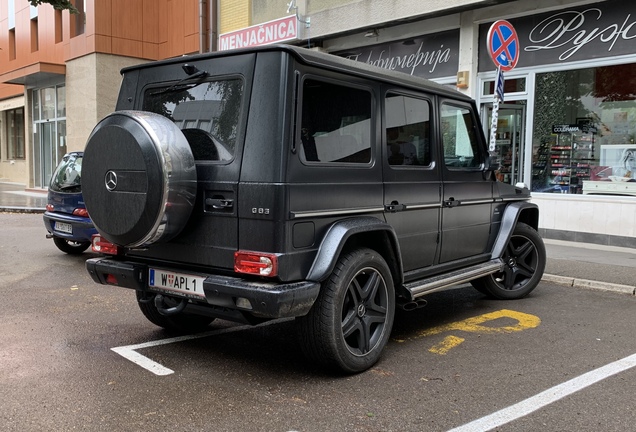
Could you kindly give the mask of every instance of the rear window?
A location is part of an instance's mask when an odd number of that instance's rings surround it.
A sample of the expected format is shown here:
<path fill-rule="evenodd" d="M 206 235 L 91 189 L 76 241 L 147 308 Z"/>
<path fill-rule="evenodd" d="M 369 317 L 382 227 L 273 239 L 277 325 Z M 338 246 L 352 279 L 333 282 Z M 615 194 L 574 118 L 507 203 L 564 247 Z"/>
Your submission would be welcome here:
<path fill-rule="evenodd" d="M 145 91 L 143 106 L 143 110 L 163 115 L 173 121 L 182 131 L 190 144 L 194 158 L 199 161 L 229 161 L 233 159 L 236 146 L 236 139 L 244 87 L 241 78 L 229 79 L 151 88 Z"/>
<path fill-rule="evenodd" d="M 69 154 L 65 155 L 53 174 L 49 187 L 49 189 L 56 192 L 77 193 L 81 192 L 81 176 L 82 156 L 75 154 Z"/>

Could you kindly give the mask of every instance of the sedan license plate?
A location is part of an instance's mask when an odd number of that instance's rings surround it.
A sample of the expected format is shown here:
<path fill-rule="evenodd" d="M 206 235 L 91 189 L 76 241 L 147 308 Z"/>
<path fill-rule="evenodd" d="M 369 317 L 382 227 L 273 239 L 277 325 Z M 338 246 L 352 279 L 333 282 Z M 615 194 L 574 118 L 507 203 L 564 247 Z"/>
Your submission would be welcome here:
<path fill-rule="evenodd" d="M 54 226 L 54 230 L 57 231 L 69 234 L 73 233 L 71 224 L 60 222 L 55 222 Z"/>
<path fill-rule="evenodd" d="M 189 297 L 205 297 L 203 287 L 204 277 L 187 274 L 178 273 L 157 269 L 150 268 L 149 271 L 149 287 L 176 293 Z"/>

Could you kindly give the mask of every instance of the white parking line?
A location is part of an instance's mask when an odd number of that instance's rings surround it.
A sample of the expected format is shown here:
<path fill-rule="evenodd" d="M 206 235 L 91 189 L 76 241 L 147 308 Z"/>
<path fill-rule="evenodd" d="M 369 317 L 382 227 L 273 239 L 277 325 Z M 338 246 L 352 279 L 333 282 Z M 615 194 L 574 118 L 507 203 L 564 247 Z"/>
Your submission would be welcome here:
<path fill-rule="evenodd" d="M 488 431 L 529 414 L 574 393 L 600 381 L 614 375 L 627 370 L 636 366 L 636 354 L 627 357 L 591 371 L 573 379 L 556 386 L 516 404 L 496 412 L 487 416 L 451 430 L 448 432 L 467 432 Z"/>
<path fill-rule="evenodd" d="M 291 320 L 292 319 L 278 319 L 280 320 L 269 321 L 257 326 L 246 325 L 234 327 L 202 333 L 171 338 L 159 340 L 138 344 L 111 348 L 111 350 L 141 367 L 159 376 L 171 375 L 174 371 L 164 366 L 137 352 L 137 350 L 147 348 L 175 343 L 196 339 L 224 334 L 258 327 L 262 327 Z"/>

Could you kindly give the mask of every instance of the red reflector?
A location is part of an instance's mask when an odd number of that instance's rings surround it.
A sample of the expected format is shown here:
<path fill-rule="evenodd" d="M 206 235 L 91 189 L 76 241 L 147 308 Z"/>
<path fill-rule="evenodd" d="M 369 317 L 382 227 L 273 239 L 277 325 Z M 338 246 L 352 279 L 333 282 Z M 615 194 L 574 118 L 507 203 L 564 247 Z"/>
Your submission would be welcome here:
<path fill-rule="evenodd" d="M 51 204 L 47 204 L 46 207 L 46 211 L 54 211 L 54 206 Z"/>
<path fill-rule="evenodd" d="M 107 274 L 106 277 L 106 282 L 107 284 L 116 285 L 118 284 L 118 282 L 116 278 L 113 274 Z"/>
<path fill-rule="evenodd" d="M 118 246 L 109 242 L 98 234 L 93 235 L 91 240 L 92 250 L 95 252 L 105 254 L 116 255 L 120 252 Z"/>
<path fill-rule="evenodd" d="M 273 254 L 269 254 L 256 252 L 236 251 L 234 257 L 234 270 L 239 273 L 253 274 L 263 276 L 272 277 L 277 275 L 277 256 Z"/>
<path fill-rule="evenodd" d="M 76 216 L 85 217 L 89 217 L 87 210 L 84 208 L 75 208 L 72 214 Z"/>

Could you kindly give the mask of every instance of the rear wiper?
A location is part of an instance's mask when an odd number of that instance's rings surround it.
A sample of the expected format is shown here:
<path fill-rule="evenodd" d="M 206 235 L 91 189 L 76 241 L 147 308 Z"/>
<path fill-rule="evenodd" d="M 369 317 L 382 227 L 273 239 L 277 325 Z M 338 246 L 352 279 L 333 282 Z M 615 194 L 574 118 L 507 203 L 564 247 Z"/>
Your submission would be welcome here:
<path fill-rule="evenodd" d="M 199 80 L 204 78 L 209 75 L 207 71 L 201 70 L 191 75 L 184 78 L 180 80 L 174 84 L 164 89 L 154 92 L 150 93 L 151 96 L 171 92 L 176 91 L 180 91 L 186 88 L 190 88 L 191 84 L 196 84 Z M 194 81 L 192 83 L 189 81 Z"/>
<path fill-rule="evenodd" d="M 80 185 L 76 183 L 77 184 L 66 184 L 60 185 L 58 186 L 59 190 L 65 190 L 75 188 L 80 186 Z"/>

